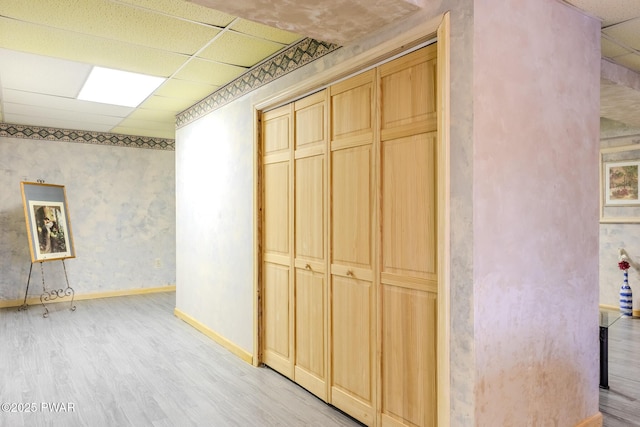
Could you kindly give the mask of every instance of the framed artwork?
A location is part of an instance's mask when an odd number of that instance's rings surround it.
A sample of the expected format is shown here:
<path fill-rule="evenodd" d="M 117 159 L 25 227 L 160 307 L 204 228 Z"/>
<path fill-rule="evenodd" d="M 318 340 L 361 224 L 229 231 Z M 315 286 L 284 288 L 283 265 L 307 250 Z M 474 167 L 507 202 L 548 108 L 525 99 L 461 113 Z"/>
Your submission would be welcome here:
<path fill-rule="evenodd" d="M 21 182 L 21 186 L 24 211 L 32 263 L 69 258 L 75 257 L 69 212 L 64 186 L 50 184 L 26 182 Z"/>
<path fill-rule="evenodd" d="M 630 161 L 607 162 L 604 164 L 605 188 L 605 205 L 640 205 L 639 192 L 639 174 L 640 160 Z"/>
<path fill-rule="evenodd" d="M 624 145 L 600 149 L 600 223 L 640 223 L 640 144 L 634 141 L 634 145 Z"/>

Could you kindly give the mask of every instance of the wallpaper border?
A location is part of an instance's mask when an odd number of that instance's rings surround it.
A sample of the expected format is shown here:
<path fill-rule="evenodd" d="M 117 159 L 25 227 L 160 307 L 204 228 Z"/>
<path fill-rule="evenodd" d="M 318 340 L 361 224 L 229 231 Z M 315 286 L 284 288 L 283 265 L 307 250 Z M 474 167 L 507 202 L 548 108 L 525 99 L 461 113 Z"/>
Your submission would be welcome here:
<path fill-rule="evenodd" d="M 8 137 L 37 140 L 44 140 L 60 142 L 67 142 L 125 147 L 151 149 L 175 151 L 175 140 L 171 139 L 158 138 L 120 134 L 46 127 L 0 123 L 0 137 Z"/>
<path fill-rule="evenodd" d="M 335 44 L 316 40 L 311 38 L 305 38 L 262 62 L 192 106 L 176 116 L 176 127 L 180 128 L 216 109 L 266 84 L 319 58 L 340 48 L 340 46 Z"/>

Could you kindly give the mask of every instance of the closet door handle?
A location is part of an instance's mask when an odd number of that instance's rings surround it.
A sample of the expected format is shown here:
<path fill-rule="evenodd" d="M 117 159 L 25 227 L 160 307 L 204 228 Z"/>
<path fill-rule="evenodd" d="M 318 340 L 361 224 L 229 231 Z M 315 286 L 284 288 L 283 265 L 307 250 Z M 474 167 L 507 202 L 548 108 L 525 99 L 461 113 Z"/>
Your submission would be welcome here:
<path fill-rule="evenodd" d="M 354 277 L 354 274 L 352 270 L 347 270 L 346 275 L 352 277 Z"/>
<path fill-rule="evenodd" d="M 305 267 L 305 269 L 310 270 L 311 270 L 311 266 L 308 264 L 306 264 Z"/>

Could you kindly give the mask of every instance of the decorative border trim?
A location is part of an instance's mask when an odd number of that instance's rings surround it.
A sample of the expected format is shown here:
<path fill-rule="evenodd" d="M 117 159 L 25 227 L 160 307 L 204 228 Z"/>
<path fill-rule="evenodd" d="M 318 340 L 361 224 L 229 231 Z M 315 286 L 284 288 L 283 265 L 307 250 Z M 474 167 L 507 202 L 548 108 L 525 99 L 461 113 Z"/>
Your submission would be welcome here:
<path fill-rule="evenodd" d="M 205 115 L 210 112 L 227 104 L 245 94 L 277 79 L 341 47 L 338 45 L 309 38 L 305 38 L 299 42 L 290 46 L 272 57 L 255 66 L 237 78 L 186 110 L 176 116 L 176 127 L 180 128 Z"/>
<path fill-rule="evenodd" d="M 8 137 L 38 140 L 46 140 L 60 142 L 67 142 L 139 148 L 173 151 L 175 151 L 175 140 L 171 139 L 157 138 L 150 137 L 88 131 L 20 125 L 4 123 L 0 123 L 0 137 Z"/>

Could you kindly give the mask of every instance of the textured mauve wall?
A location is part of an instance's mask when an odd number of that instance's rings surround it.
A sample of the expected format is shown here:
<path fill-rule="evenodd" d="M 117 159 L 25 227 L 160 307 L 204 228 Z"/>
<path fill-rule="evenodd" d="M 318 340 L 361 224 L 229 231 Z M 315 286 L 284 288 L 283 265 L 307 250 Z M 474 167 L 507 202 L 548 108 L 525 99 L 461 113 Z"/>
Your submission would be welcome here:
<path fill-rule="evenodd" d="M 554 0 L 522 2 L 518 0 L 487 0 L 475 3 L 474 74 L 474 290 L 476 361 L 476 426 L 571 426 L 598 413 L 598 191 L 600 23 Z"/>
<path fill-rule="evenodd" d="M 71 224 L 75 244 L 76 258 L 65 261 L 70 283 L 78 294 L 157 287 L 175 284 L 175 156 L 173 151 L 166 151 L 8 138 L 0 138 L 0 300 L 14 300 L 23 298 L 30 265 L 30 257 L 19 182 L 43 179 L 48 183 L 64 185 L 66 190 Z M 64 287 L 64 275 L 60 261 L 43 263 L 46 283 L 57 288 Z M 36 264 L 31 281 L 31 294 L 38 296 L 41 286 L 40 264 Z"/>

